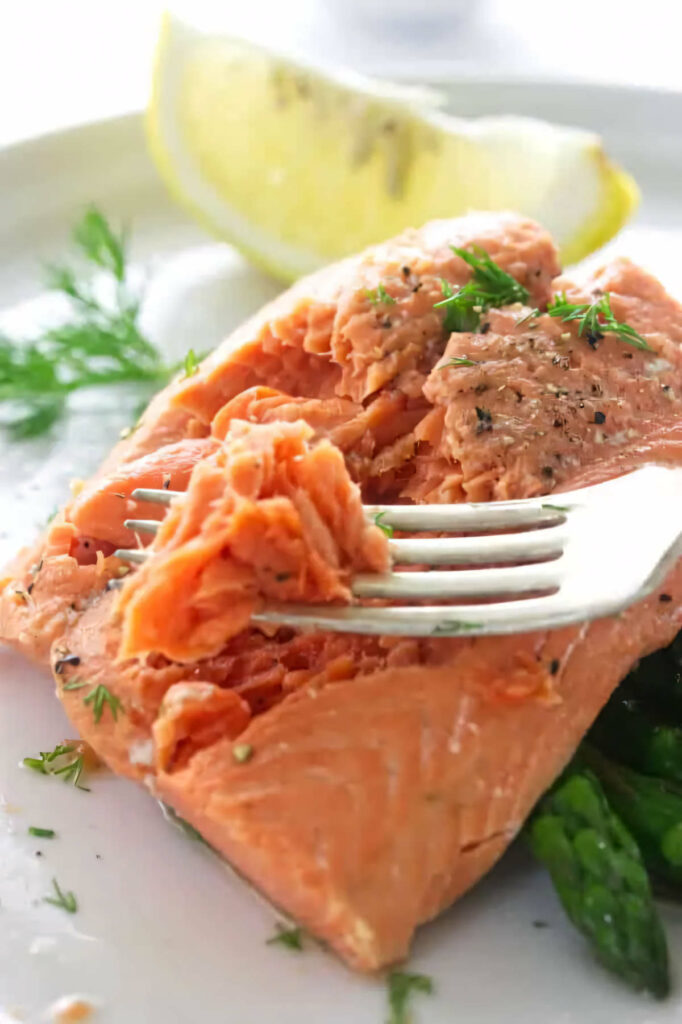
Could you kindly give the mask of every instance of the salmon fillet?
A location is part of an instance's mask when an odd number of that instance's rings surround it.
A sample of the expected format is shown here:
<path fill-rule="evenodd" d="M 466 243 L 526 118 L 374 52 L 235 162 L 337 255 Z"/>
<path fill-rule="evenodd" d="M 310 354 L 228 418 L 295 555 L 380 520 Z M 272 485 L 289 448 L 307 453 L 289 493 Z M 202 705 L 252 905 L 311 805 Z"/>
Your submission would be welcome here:
<path fill-rule="evenodd" d="M 116 446 L 98 474 L 6 572 L 0 597 L 0 636 L 29 656 L 52 665 L 60 698 L 76 728 L 114 770 L 144 783 L 192 824 L 249 879 L 359 970 L 373 970 L 406 956 L 415 928 L 446 907 L 489 869 L 517 832 L 535 801 L 559 773 L 610 694 L 638 658 L 670 642 L 682 625 L 682 564 L 674 569 L 661 590 L 616 618 L 548 632 L 496 638 L 394 638 L 259 629 L 248 623 L 252 611 L 266 598 L 347 601 L 351 575 L 386 566 L 386 538 L 362 516 L 361 502 L 456 502 L 528 497 L 593 484 L 651 461 L 682 463 L 682 309 L 653 278 L 627 261 L 616 261 L 581 283 L 560 276 L 554 243 L 538 225 L 513 215 L 483 215 L 429 224 L 303 280 L 229 337 L 189 379 L 177 380 L 154 399 L 134 434 Z M 479 246 L 528 290 L 538 316 L 522 305 L 489 310 L 476 332 L 444 332 L 441 280 L 461 286 L 472 272 L 449 246 Z M 652 351 L 638 351 L 611 334 L 595 341 L 542 312 L 557 292 L 587 303 L 609 291 L 613 313 L 645 336 Z M 111 553 L 116 545 L 130 542 L 124 518 L 160 516 L 159 508 L 132 501 L 135 486 L 178 488 L 188 493 L 173 504 L 144 568 L 116 582 L 124 568 Z M 84 697 L 101 685 L 120 702 L 97 717 Z"/>

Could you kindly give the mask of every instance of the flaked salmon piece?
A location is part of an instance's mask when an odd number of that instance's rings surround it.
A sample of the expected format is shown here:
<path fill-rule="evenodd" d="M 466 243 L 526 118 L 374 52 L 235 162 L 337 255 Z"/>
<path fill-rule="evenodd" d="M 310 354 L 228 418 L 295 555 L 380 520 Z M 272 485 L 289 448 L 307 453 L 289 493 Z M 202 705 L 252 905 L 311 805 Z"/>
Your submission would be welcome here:
<path fill-rule="evenodd" d="M 122 660 L 119 655 L 121 639 L 121 617 L 116 608 L 116 593 L 106 592 L 79 615 L 66 640 L 54 648 L 53 666 L 65 652 L 77 651 L 81 662 L 75 667 L 63 666 L 55 675 L 58 691 L 69 716 L 82 736 L 92 738 L 101 757 L 117 772 L 142 781 L 151 779 L 153 756 L 151 730 L 169 688 L 177 684 L 210 683 L 237 694 L 248 705 L 251 715 L 260 715 L 295 692 L 330 681 L 347 681 L 388 668 L 417 664 L 427 659 L 427 647 L 419 639 L 316 633 L 296 633 L 290 629 L 280 629 L 269 636 L 252 627 L 234 636 L 215 657 L 188 664 L 172 662 L 158 653 L 139 659 Z M 90 707 L 82 702 L 89 689 L 65 689 L 73 678 L 86 679 L 90 687 L 104 686 L 120 700 L 125 712 L 114 718 L 106 713 L 95 724 Z M 433 651 L 441 663 L 445 655 L 442 645 L 436 644 Z"/>
<path fill-rule="evenodd" d="M 197 682 L 173 684 L 166 693 L 153 726 L 154 749 L 157 762 L 170 772 L 181 768 L 189 763 L 197 751 L 226 739 L 233 739 L 245 730 L 251 717 L 248 703 L 236 693 L 211 683 Z"/>
<path fill-rule="evenodd" d="M 463 219 L 459 232 L 448 221 L 434 222 L 414 234 L 371 250 L 359 265 L 357 278 L 340 295 L 330 346 L 335 360 L 344 369 L 340 389 L 357 400 L 362 400 L 392 382 L 412 398 L 420 395 L 422 370 L 431 367 L 441 350 L 440 331 L 442 313 L 433 307 L 443 296 L 442 282 L 460 286 L 470 278 L 470 268 L 451 248 L 476 245 L 488 251 L 500 266 L 527 287 L 534 301 L 541 305 L 548 301 L 551 280 L 558 270 L 555 248 L 549 234 L 537 232 L 536 225 L 516 219 L 507 221 L 508 232 L 501 238 L 498 218 Z M 378 292 L 380 284 L 389 301 L 382 301 Z"/>
<path fill-rule="evenodd" d="M 317 398 L 295 397 L 273 388 L 260 385 L 247 389 L 225 404 L 212 420 L 211 427 L 212 436 L 223 440 L 229 431 L 230 424 L 234 419 L 257 423 L 288 422 L 303 420 L 320 436 L 332 436 L 335 428 L 357 418 L 364 411 L 362 406 L 347 399 L 337 398 L 321 399 Z"/>
<path fill-rule="evenodd" d="M 248 387 L 264 383 L 295 395 L 328 398 L 334 394 L 359 401 L 401 376 L 410 382 L 410 371 L 437 355 L 442 339 L 442 314 L 432 309 L 433 303 L 442 297 L 441 278 L 455 285 L 470 279 L 470 269 L 449 247 L 482 246 L 508 272 L 529 288 L 534 302 L 542 305 L 549 299 L 552 279 L 559 271 L 557 252 L 549 234 L 533 222 L 511 214 L 482 213 L 451 221 L 435 221 L 304 279 L 238 330 L 202 364 L 202 372 L 184 382 L 169 396 L 172 404 L 209 423 L 225 403 Z M 389 307 L 391 327 L 383 326 L 378 306 L 373 306 L 367 293 L 390 277 L 396 292 L 396 304 Z M 416 373 L 411 382 L 415 392 L 421 375 Z"/>
<path fill-rule="evenodd" d="M 653 596 L 612 620 L 547 633 L 501 638 L 388 638 L 273 630 L 267 634 L 242 621 L 222 621 L 223 638 L 183 661 L 162 651 L 174 605 L 193 606 L 196 580 L 185 574 L 169 602 L 167 585 L 141 609 L 135 626 L 157 635 L 120 656 L 134 594 L 150 596 L 146 569 L 126 581 L 120 596 L 104 588 L 122 567 L 107 554 L 107 538 L 84 533 L 67 506 L 41 543 L 12 567 L 0 599 L 0 635 L 43 659 L 47 637 L 55 640 L 52 657 L 74 651 L 81 664 L 55 673 L 60 698 L 78 730 L 115 771 L 146 782 L 273 899 L 360 969 L 371 970 L 405 956 L 414 928 L 450 903 L 494 863 L 545 788 L 565 763 L 609 694 L 638 658 L 671 641 L 682 624 L 682 570 L 678 565 L 664 585 L 665 603 Z M 452 501 L 523 497 L 595 483 L 654 460 L 682 465 L 682 311 L 654 279 L 626 261 L 617 261 L 581 283 L 559 277 L 552 240 L 536 225 L 514 216 L 479 215 L 425 226 L 300 282 L 229 338 L 190 379 L 176 381 L 155 399 L 132 436 L 116 447 L 82 501 L 95 514 L 121 475 L 134 477 L 138 459 L 162 467 L 166 447 L 211 438 L 192 472 L 189 497 L 173 511 L 159 538 L 158 566 L 198 538 L 202 571 L 210 575 L 225 559 L 224 548 L 207 544 L 211 515 L 223 507 L 222 528 L 250 541 L 244 563 L 252 575 L 272 553 L 263 524 L 245 531 L 225 498 L 246 493 L 253 508 L 292 496 L 262 494 L 251 451 L 235 489 L 232 463 L 243 443 L 304 431 L 305 458 L 322 451 L 321 473 L 309 472 L 295 482 L 306 509 L 323 501 L 325 533 L 303 530 L 345 587 L 363 546 L 350 545 L 345 519 L 355 522 L 361 500 Z M 540 316 L 513 307 L 485 312 L 478 332 L 444 334 L 442 313 L 431 308 L 441 296 L 440 278 L 458 285 L 470 271 L 448 246 L 479 244 L 528 290 Z M 609 334 L 594 345 L 575 328 L 542 313 L 551 294 L 565 291 L 573 301 L 591 301 L 608 289 L 614 314 L 644 334 L 654 352 L 638 352 Z M 75 673 L 93 687 L 104 686 L 121 706 L 94 719 L 87 689 L 67 689 Z M 246 584 L 247 601 L 266 592 L 263 574 Z M 276 538 L 286 520 L 278 504 L 274 521 Z M 14 592 L 34 580 L 28 603 Z M 271 454 L 273 470 L 291 462 Z M 474 366 L 447 364 L 464 356 Z"/>
<path fill-rule="evenodd" d="M 110 474 L 96 479 L 81 492 L 67 510 L 68 520 L 79 534 L 107 541 L 117 547 L 135 546 L 137 536 L 123 526 L 124 520 L 133 516 L 154 520 L 163 519 L 165 508 L 154 503 L 132 501 L 131 494 L 137 488 L 184 490 L 194 467 L 216 449 L 217 443 L 211 438 L 184 440 L 165 445 L 134 460 L 123 463 Z"/>
<path fill-rule="evenodd" d="M 223 445 L 203 458 L 193 469 L 185 494 L 174 501 L 153 542 L 148 562 L 124 585 L 119 606 L 123 616 L 123 636 L 120 654 L 124 658 L 158 652 L 175 661 L 190 662 L 217 654 L 231 637 L 247 627 L 252 614 L 267 599 L 295 602 L 351 601 L 350 578 L 353 571 L 384 571 L 389 567 L 386 536 L 365 518 L 359 490 L 349 478 L 341 453 L 324 439 L 312 445 L 313 428 L 302 420 L 261 425 L 233 419 Z M 164 598 L 169 592 L 175 595 L 170 608 Z"/>
<path fill-rule="evenodd" d="M 414 429 L 421 421 L 428 407 L 424 399 L 414 401 L 398 390 L 382 391 L 365 405 L 338 398 L 323 399 L 297 398 L 263 386 L 248 389 L 227 403 L 214 418 L 211 429 L 214 436 L 223 438 L 234 418 L 263 423 L 301 419 L 314 428 L 316 436 L 327 438 L 343 452 L 352 479 L 362 485 L 367 496 L 384 494 L 393 482 L 385 480 L 386 475 L 410 457 L 415 447 Z"/>

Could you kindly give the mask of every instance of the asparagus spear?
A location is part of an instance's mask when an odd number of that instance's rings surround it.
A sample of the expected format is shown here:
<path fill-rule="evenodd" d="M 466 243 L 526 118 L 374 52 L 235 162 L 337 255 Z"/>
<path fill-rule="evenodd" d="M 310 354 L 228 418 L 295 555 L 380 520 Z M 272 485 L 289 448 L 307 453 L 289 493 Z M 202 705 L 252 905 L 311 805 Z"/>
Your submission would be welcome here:
<path fill-rule="evenodd" d="M 682 782 L 682 729 L 664 722 L 652 711 L 648 703 L 623 694 L 619 688 L 600 714 L 590 733 L 590 741 L 605 754 L 645 774 Z"/>
<path fill-rule="evenodd" d="M 668 958 L 666 940 L 652 896 L 648 878 L 637 844 L 611 808 L 597 779 L 591 771 L 578 766 L 569 768 L 556 786 L 540 800 L 527 826 L 531 846 L 538 859 L 548 868 L 562 904 L 572 922 L 587 938 L 601 961 L 636 989 L 646 988 L 661 999 L 669 992 Z"/>
<path fill-rule="evenodd" d="M 682 784 L 669 779 L 656 778 L 641 774 L 626 766 L 612 761 L 586 742 L 581 749 L 581 758 L 597 775 L 611 805 L 635 838 L 641 850 L 645 863 L 654 874 L 675 887 L 682 885 Z"/>

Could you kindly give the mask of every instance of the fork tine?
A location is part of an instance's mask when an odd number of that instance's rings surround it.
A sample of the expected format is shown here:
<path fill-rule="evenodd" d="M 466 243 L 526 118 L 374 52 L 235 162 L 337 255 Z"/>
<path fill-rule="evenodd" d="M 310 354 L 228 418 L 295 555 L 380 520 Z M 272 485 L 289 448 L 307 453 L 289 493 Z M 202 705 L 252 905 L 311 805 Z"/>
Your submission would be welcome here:
<path fill-rule="evenodd" d="M 560 526 L 536 531 L 513 534 L 489 535 L 472 537 L 397 539 L 389 541 L 389 549 L 394 565 L 406 564 L 451 565 L 464 564 L 525 563 L 558 557 L 562 552 L 566 531 Z"/>
<path fill-rule="evenodd" d="M 113 553 L 114 556 L 122 560 L 134 563 L 141 564 L 147 560 L 148 554 L 146 550 L 142 549 L 116 549 Z"/>
<path fill-rule="evenodd" d="M 399 530 L 424 532 L 445 530 L 455 533 L 479 532 L 491 529 L 515 528 L 525 526 L 557 525 L 565 521 L 565 516 L 568 506 L 552 505 L 537 498 L 517 501 L 470 504 L 452 504 L 413 506 L 391 505 L 365 505 L 365 512 L 368 518 L 376 519 L 380 515 L 382 523 Z M 134 500 L 169 505 L 172 500 L 184 492 L 161 489 L 138 488 L 131 493 Z"/>
<path fill-rule="evenodd" d="M 441 599 L 454 598 L 475 598 L 511 595 L 550 590 L 557 588 L 561 578 L 561 559 L 532 566 L 449 571 L 403 572 L 380 574 L 360 574 L 353 579 L 351 587 L 353 595 L 360 598 L 388 598 L 417 600 L 423 598 Z"/>
<path fill-rule="evenodd" d="M 134 500 L 169 505 L 174 498 L 179 496 L 185 492 L 165 489 L 158 489 L 138 488 L 132 491 L 131 496 Z"/>
<path fill-rule="evenodd" d="M 135 532 L 155 534 L 158 530 L 161 524 L 157 521 L 152 520 L 126 519 L 123 524 L 125 528 L 129 529 Z"/>
<path fill-rule="evenodd" d="M 400 539 L 388 540 L 389 550 L 393 564 L 400 565 L 414 564 L 437 565 L 452 565 L 510 563 L 517 565 L 558 558 L 562 554 L 565 532 L 561 527 L 551 527 L 544 530 L 514 534 L 490 535 L 474 537 Z M 152 533 L 158 530 L 159 524 L 150 520 L 126 520 L 124 525 L 131 529 Z M 120 549 L 115 553 L 118 557 L 142 563 L 146 558 L 146 553 L 136 549 L 131 552 L 127 549 Z"/>
<path fill-rule="evenodd" d="M 469 523 L 448 523 L 440 511 L 425 507 L 424 512 L 436 511 L 435 515 L 422 523 L 416 517 L 401 517 L 382 519 L 382 525 L 387 525 L 399 529 L 418 529 L 426 532 L 446 529 L 450 532 L 470 532 L 488 529 L 495 524 L 490 518 L 480 522 L 475 527 L 473 520 Z M 161 523 L 157 520 L 129 519 L 124 521 L 125 527 L 138 532 L 156 533 Z M 529 518 L 524 522 L 518 521 L 513 525 L 520 526 L 535 526 L 547 524 L 549 527 L 563 524 L 565 517 L 560 517 L 555 513 L 553 518 L 548 517 L 540 519 L 534 512 L 532 518 L 529 509 Z M 429 559 L 408 559 L 403 553 L 401 561 L 429 561 Z M 500 528 L 504 525 L 510 526 L 509 521 L 497 524 Z M 429 545 L 433 544 L 433 540 L 428 540 Z M 408 521 L 412 523 L 411 527 L 407 526 Z M 395 544 L 399 543 L 396 539 Z"/>
<path fill-rule="evenodd" d="M 481 532 L 486 530 L 512 528 L 525 526 L 557 525 L 564 522 L 569 507 L 561 504 L 553 505 L 541 499 L 528 499 L 516 501 L 469 504 L 416 505 L 376 505 L 364 507 L 367 515 L 372 518 L 381 517 L 381 523 L 399 530 L 412 531 L 448 531 L 454 533 Z"/>
<path fill-rule="evenodd" d="M 367 635 L 430 636 L 437 637 L 455 636 L 496 635 L 554 628 L 618 611 L 626 602 L 613 600 L 586 615 L 584 609 L 562 603 L 560 593 L 542 597 L 475 605 L 431 606 L 350 607 L 273 604 L 251 616 L 254 623 L 271 627 L 285 625 L 300 629 L 359 633 Z"/>

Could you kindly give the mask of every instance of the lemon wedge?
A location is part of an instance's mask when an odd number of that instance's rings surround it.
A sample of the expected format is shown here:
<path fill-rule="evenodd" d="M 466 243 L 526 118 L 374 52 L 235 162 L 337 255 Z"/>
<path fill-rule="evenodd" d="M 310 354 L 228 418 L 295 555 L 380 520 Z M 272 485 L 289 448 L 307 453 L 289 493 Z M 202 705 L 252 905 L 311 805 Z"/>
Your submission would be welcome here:
<path fill-rule="evenodd" d="M 172 194 L 204 223 L 267 270 L 287 280 L 432 218 L 455 216 L 471 210 L 510 209 L 535 218 L 555 234 L 565 263 L 576 261 L 607 241 L 623 226 L 637 204 L 638 190 L 632 178 L 608 159 L 598 137 L 589 132 L 518 117 L 457 118 L 439 109 L 431 93 L 344 74 L 330 73 L 229 37 L 201 31 L 166 13 L 157 46 L 152 94 L 146 120 L 151 152 Z"/>

